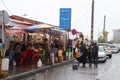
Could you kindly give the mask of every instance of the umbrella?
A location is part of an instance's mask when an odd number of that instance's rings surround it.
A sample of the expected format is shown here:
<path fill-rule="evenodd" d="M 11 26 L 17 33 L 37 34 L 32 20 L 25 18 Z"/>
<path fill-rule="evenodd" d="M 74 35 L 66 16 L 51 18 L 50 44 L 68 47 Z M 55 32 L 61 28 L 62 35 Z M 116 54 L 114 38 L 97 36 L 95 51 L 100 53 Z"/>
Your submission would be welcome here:
<path fill-rule="evenodd" d="M 38 28 L 49 29 L 53 27 L 54 26 L 51 26 L 47 24 L 40 24 L 42 25 L 38 26 Z"/>
<path fill-rule="evenodd" d="M 37 25 L 36 25 L 25 28 L 25 30 L 30 30 L 43 29 L 49 29 L 53 27 L 54 26 L 51 26 L 47 24 L 39 24 Z"/>

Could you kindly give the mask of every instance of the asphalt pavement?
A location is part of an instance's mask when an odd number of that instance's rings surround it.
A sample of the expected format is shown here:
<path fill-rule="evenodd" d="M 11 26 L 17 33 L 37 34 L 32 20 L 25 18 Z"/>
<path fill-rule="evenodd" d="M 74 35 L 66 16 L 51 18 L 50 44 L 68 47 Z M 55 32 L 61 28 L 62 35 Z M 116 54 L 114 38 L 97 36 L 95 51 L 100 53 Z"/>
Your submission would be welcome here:
<path fill-rule="evenodd" d="M 48 69 L 39 73 L 33 75 L 19 80 L 95 80 L 97 75 L 98 68 L 94 67 L 95 66 L 89 67 L 89 66 L 87 63 L 85 68 L 84 66 L 83 68 L 82 64 L 79 65 L 77 70 L 73 70 L 72 68 L 72 64 L 68 64 L 66 65 L 62 65 L 62 66 L 50 69 Z"/>
<path fill-rule="evenodd" d="M 72 79 L 74 77 L 75 77 L 82 78 L 78 80 L 119 80 L 120 78 L 119 73 L 120 75 L 120 53 L 117 54 L 113 54 L 113 56 L 110 60 L 109 58 L 105 63 L 100 63 L 97 69 L 95 71 L 94 68 L 90 69 L 87 67 L 85 68 L 79 67 L 79 70 L 77 71 L 75 72 L 71 71 L 71 66 L 71 65 L 66 67 L 69 67 L 64 69 L 60 68 L 63 69 L 59 71 L 66 72 L 64 71 L 68 72 L 69 74 L 68 74 L 70 78 L 70 79 L 67 77 L 66 77 L 67 75 L 65 74 L 66 80 L 68 79 L 68 80 Z M 35 65 L 30 66 L 18 67 L 14 67 L 9 70 L 9 74 L 8 77 L 0 79 L 1 80 L 22 80 L 22 78 L 28 77 L 32 75 L 34 75 L 38 73 L 46 70 L 49 69 L 53 68 L 54 70 L 54 67 L 62 67 L 63 65 L 70 64 L 72 60 L 66 60 L 68 61 L 64 61 L 63 63 L 56 63 L 53 65 L 46 66 L 39 68 Z M 61 79 L 63 80 L 60 76 L 58 76 L 59 80 L 61 80 Z M 71 75 L 70 70 L 73 74 L 74 72 L 74 75 Z M 65 75 L 60 74 L 63 76 Z M 49 74 L 51 72 L 50 70 Z M 56 75 L 53 73 L 52 73 L 52 74 Z M 75 73 L 77 72 L 77 74 Z M 70 76 L 74 76 L 72 77 Z M 49 78 L 47 79 L 49 80 Z M 25 78 L 24 80 L 26 80 Z M 91 77 L 92 76 L 94 77 Z"/>
<path fill-rule="evenodd" d="M 18 67 L 14 66 L 11 68 L 10 68 L 9 72 L 8 77 L 7 77 L 0 79 L 1 80 L 17 80 L 21 79 L 25 77 L 32 76 L 30 75 L 36 74 L 47 69 L 48 69 L 60 66 L 65 65 L 71 63 L 72 59 L 71 60 L 67 60 L 62 62 L 63 63 L 56 63 L 52 65 L 44 66 L 40 68 L 37 67 L 37 65 L 25 66 L 20 66 Z"/>
<path fill-rule="evenodd" d="M 110 60 L 109 58 L 106 63 L 100 64 L 99 63 L 98 74 L 97 79 L 100 80 L 120 80 L 120 53 L 116 54 L 113 54 L 113 56 Z"/>

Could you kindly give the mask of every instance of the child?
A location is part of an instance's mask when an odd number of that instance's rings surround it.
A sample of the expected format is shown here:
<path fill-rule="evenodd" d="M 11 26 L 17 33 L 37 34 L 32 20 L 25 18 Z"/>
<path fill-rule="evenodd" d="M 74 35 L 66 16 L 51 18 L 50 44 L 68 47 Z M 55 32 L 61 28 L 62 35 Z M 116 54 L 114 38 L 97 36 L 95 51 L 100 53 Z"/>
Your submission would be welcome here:
<path fill-rule="evenodd" d="M 79 48 L 76 52 L 76 57 L 77 61 L 81 62 L 80 61 L 80 55 L 81 57 L 80 53 L 80 49 Z"/>
<path fill-rule="evenodd" d="M 54 53 L 51 49 L 50 55 L 52 63 L 53 65 L 54 63 Z"/>
<path fill-rule="evenodd" d="M 58 52 L 58 60 L 59 62 L 63 62 L 63 53 L 62 49 L 59 49 Z"/>

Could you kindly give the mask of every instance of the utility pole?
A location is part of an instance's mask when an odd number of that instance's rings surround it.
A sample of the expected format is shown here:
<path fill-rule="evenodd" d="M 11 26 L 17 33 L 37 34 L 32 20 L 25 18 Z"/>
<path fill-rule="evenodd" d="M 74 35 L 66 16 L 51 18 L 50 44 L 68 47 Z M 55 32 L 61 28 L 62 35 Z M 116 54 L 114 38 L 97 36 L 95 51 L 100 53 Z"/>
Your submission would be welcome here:
<path fill-rule="evenodd" d="M 106 16 L 104 14 L 104 21 L 103 32 L 103 38 L 105 41 L 105 26 L 106 20 Z"/>
<path fill-rule="evenodd" d="M 94 26 L 94 0 L 92 0 L 92 9 L 91 22 L 91 42 L 93 42 L 93 38 Z"/>

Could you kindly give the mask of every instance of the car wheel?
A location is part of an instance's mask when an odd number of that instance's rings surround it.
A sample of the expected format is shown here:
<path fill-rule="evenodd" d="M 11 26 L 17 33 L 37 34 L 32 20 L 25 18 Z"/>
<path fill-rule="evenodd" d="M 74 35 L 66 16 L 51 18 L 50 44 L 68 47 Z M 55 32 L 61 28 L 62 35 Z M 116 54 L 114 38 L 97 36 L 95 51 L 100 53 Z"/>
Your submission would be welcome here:
<path fill-rule="evenodd" d="M 106 62 L 106 58 L 103 62 L 104 64 Z"/>

